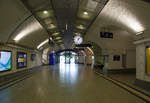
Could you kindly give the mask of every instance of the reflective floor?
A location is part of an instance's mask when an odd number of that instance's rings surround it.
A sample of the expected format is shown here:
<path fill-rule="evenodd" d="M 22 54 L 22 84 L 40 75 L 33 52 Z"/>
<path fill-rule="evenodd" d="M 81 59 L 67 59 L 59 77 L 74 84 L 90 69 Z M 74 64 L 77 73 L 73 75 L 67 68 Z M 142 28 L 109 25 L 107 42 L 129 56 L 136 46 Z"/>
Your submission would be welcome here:
<path fill-rule="evenodd" d="M 33 74 L 33 76 L 18 83 L 8 88 L 1 91 L 0 92 L 0 103 L 145 103 L 144 101 L 121 88 L 111 82 L 104 79 L 100 77 L 94 73 L 90 66 L 71 64 L 58 64 L 60 65 L 50 66 L 44 66 L 42 70 L 38 72 Z"/>

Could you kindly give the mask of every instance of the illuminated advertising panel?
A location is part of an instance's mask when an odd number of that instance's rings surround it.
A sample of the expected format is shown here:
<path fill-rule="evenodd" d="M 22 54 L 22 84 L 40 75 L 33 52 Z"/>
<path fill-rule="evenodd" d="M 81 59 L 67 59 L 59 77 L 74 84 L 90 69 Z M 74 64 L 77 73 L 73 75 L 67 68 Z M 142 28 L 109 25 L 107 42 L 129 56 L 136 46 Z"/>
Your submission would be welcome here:
<path fill-rule="evenodd" d="M 27 67 L 27 54 L 22 52 L 17 52 L 17 68 L 22 68 Z"/>
<path fill-rule="evenodd" d="M 11 63 L 12 65 L 11 61 L 12 63 L 11 57 L 12 59 L 12 55 L 10 51 L 0 51 L 0 72 L 5 71 L 11 70 L 12 66 Z"/>

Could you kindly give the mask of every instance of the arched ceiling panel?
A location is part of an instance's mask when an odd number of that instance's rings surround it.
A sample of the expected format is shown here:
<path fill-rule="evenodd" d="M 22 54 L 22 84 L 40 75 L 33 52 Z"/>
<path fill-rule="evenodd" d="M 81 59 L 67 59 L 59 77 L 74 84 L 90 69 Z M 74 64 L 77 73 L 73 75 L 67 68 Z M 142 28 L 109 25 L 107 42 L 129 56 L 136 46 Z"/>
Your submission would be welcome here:
<path fill-rule="evenodd" d="M 148 2 L 144 2 L 147 0 L 109 0 L 108 4 L 105 7 L 99 15 L 93 24 L 88 31 L 87 35 L 86 36 L 87 41 L 90 40 L 97 42 L 101 45 L 103 44 L 109 47 L 113 44 L 117 46 L 115 47 L 120 47 L 118 43 L 118 42 L 123 43 L 126 45 L 132 44 L 133 39 L 132 39 L 136 34 L 137 33 L 141 31 L 144 31 L 144 35 L 145 37 L 149 37 L 150 29 L 149 30 L 150 24 L 150 12 L 149 14 L 150 7 L 150 3 Z M 49 36 L 47 33 L 40 24 L 25 7 L 20 0 L 1 0 L 0 3 L 0 10 L 1 14 L 0 25 L 0 42 L 4 43 L 8 42 L 10 43 L 15 43 L 29 47 L 34 48 L 35 48 L 42 42 L 47 38 L 49 38 Z M 49 0 L 28 0 L 29 3 L 32 10 L 30 10 L 34 13 L 38 12 L 37 15 L 42 15 L 40 14 L 41 10 L 43 15 L 45 10 L 46 10 L 51 13 L 52 12 L 48 10 L 52 7 L 49 7 L 49 3 L 46 2 Z M 108 31 L 112 32 L 116 35 L 114 39 L 114 40 L 111 45 L 107 43 L 108 40 L 99 39 L 99 32 L 102 31 Z M 90 17 L 90 12 L 95 9 L 96 9 L 94 2 L 100 2 L 100 0 L 89 0 L 85 2 L 81 2 L 80 6 L 81 10 L 86 4 L 85 10 L 88 11 Z M 19 33 L 28 34 L 19 41 L 18 42 L 14 42 L 13 38 L 14 39 Z M 83 24 L 86 22 L 81 22 L 81 19 L 78 20 L 76 20 L 77 25 L 78 23 Z M 79 14 L 83 14 L 86 13 L 84 9 L 80 11 L 79 10 Z M 45 19 L 44 22 L 48 24 L 50 23 L 50 20 Z M 56 39 L 57 41 L 57 37 L 53 37 L 54 41 Z M 80 29 L 83 25 L 79 25 Z M 130 43 L 125 43 L 125 41 L 127 41 Z M 42 7 L 48 7 L 47 9 Z M 78 15 L 80 16 L 78 17 L 82 16 L 84 15 Z M 37 26 L 32 26 L 32 25 L 36 25 Z M 54 33 L 55 34 L 58 32 Z"/>
<path fill-rule="evenodd" d="M 29 13 L 28 11 L 20 1 L 21 0 L 0 0 L 0 14 L 1 12 L 0 16 L 1 14 L 0 19 L 0 42 L 5 43 L 3 42 L 7 42 L 8 39 L 11 34 L 14 30 L 26 17 L 30 15 L 30 11 Z"/>
<path fill-rule="evenodd" d="M 129 32 L 135 34 L 138 32 L 146 30 L 150 27 L 149 21 L 150 23 L 150 16 L 149 12 L 150 8 L 150 3 L 145 2 L 141 0 L 110 0 L 98 17 L 96 21 L 97 25 L 101 28 L 107 28 L 107 26 L 111 27 L 112 29 L 118 27 L 116 28 L 120 27 L 120 29 L 124 29 L 124 30 Z"/>
<path fill-rule="evenodd" d="M 150 34 L 150 29 L 149 31 L 150 25 L 150 12 L 149 14 L 150 7 L 150 3 L 146 2 L 143 1 L 145 0 L 109 0 L 109 1 L 105 7 L 99 15 L 88 31 L 86 35 L 84 40 L 88 41 L 92 41 L 96 43 L 102 47 L 103 49 L 107 48 L 112 49 L 135 49 L 135 44 L 134 46 L 133 42 L 135 39 L 137 33 L 143 31 L 144 31 L 144 37 L 150 37 L 149 32 Z M 100 32 L 111 32 L 114 34 L 114 38 L 112 39 L 110 39 L 100 38 Z"/>
<path fill-rule="evenodd" d="M 32 16 L 21 25 L 20 26 L 11 37 L 9 41 L 9 43 L 16 43 L 20 45 L 26 46 L 32 48 L 37 48 L 37 46 L 47 38 L 49 38 L 49 37 L 46 31 L 45 30 L 37 20 Z"/>
<path fill-rule="evenodd" d="M 45 29 L 49 35 L 50 37 L 51 35 L 51 39 L 56 45 L 60 45 L 63 44 L 62 36 L 60 32 L 59 31 L 59 30 L 56 20 L 53 8 L 50 0 L 22 0 L 22 1 L 26 7 L 27 7 L 29 11 L 31 11 L 33 15 L 40 23 Z"/>

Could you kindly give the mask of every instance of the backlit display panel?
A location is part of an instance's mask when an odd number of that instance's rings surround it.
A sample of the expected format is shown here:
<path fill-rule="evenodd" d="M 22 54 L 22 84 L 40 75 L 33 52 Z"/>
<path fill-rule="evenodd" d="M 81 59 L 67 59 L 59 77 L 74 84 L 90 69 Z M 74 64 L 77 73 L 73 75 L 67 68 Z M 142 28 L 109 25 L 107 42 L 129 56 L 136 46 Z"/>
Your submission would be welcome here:
<path fill-rule="evenodd" d="M 147 46 L 146 49 L 146 73 L 149 74 L 150 74 L 150 46 Z"/>
<path fill-rule="evenodd" d="M 11 70 L 11 64 L 12 60 L 11 62 L 12 55 L 10 51 L 0 51 L 0 72 L 5 71 Z"/>
<path fill-rule="evenodd" d="M 17 55 L 17 68 L 23 68 L 27 66 L 27 54 L 22 52 L 18 52 Z"/>

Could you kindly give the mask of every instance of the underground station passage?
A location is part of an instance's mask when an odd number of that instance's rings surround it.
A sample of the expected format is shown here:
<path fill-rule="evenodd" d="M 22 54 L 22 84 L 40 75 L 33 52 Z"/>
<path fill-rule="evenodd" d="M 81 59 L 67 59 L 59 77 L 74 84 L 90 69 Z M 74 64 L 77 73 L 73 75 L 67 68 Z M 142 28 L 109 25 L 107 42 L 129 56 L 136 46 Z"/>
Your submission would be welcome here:
<path fill-rule="evenodd" d="M 0 0 L 0 103 L 150 103 L 150 0 Z"/>

